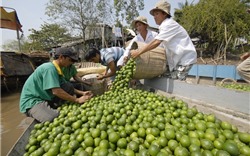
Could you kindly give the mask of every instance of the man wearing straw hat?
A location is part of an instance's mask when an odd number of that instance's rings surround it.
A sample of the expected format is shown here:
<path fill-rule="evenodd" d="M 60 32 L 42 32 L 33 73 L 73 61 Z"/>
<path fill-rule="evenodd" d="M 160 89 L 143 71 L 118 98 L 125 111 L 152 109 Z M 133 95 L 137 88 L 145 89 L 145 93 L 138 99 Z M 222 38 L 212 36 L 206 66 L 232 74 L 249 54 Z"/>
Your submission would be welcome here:
<path fill-rule="evenodd" d="M 131 40 L 129 44 L 126 48 L 124 53 L 122 57 L 123 57 L 123 61 L 120 61 L 118 65 L 118 66 L 122 66 L 123 65 L 127 62 L 129 54 L 130 54 L 130 50 L 132 49 L 132 44 L 135 42 L 150 43 L 158 33 L 154 31 L 152 31 L 148 29 L 149 25 L 147 21 L 147 18 L 143 16 L 138 16 L 132 23 L 132 27 L 135 28 L 138 34 Z M 132 82 L 131 80 L 131 85 L 139 85 L 141 84 L 139 80 L 133 80 Z"/>
<path fill-rule="evenodd" d="M 164 48 L 166 52 L 167 59 L 171 76 L 170 77 L 174 79 L 185 80 L 188 73 L 192 66 L 197 60 L 197 54 L 194 46 L 188 34 L 184 28 L 171 18 L 170 9 L 170 4 L 165 0 L 160 0 L 156 5 L 150 12 L 150 13 L 154 18 L 157 25 L 159 25 L 159 33 L 154 39 L 154 40 L 141 49 L 137 50 L 132 50 L 131 53 L 132 58 L 135 58 L 142 54 L 155 48 L 161 44 Z"/>
<path fill-rule="evenodd" d="M 148 29 L 149 25 L 147 21 L 147 18 L 143 16 L 138 16 L 132 23 L 132 27 L 135 28 L 138 33 L 130 42 L 128 46 L 126 48 L 123 57 L 124 57 L 124 61 L 126 64 L 131 48 L 133 43 L 139 41 L 137 42 L 150 43 L 158 33 L 150 30 Z"/>

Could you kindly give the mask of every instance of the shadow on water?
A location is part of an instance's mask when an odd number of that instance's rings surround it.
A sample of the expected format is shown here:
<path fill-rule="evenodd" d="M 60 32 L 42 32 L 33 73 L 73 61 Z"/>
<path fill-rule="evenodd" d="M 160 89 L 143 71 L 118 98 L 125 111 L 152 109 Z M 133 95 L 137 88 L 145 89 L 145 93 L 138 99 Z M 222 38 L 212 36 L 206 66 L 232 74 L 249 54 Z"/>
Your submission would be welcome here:
<path fill-rule="evenodd" d="M 27 128 L 31 121 L 31 119 L 26 117 L 25 115 L 19 112 L 19 101 L 20 97 L 21 89 L 10 90 L 8 91 L 4 89 L 1 88 L 1 122 L 0 126 L 1 136 L 1 155 L 4 156 L 6 155 L 22 134 L 26 128 Z"/>

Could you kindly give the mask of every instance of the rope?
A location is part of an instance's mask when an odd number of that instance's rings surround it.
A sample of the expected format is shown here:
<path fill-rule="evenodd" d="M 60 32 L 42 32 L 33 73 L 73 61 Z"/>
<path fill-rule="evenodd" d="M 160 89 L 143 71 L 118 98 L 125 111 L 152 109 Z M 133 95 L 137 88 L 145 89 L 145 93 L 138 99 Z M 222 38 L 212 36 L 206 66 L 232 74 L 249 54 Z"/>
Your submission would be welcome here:
<path fill-rule="evenodd" d="M 18 89 L 19 85 L 19 78 L 17 76 L 16 83 L 16 91 Z"/>
<path fill-rule="evenodd" d="M 6 82 L 6 78 L 4 76 L 4 85 L 7 91 L 10 92 L 9 88 L 8 87 Z"/>

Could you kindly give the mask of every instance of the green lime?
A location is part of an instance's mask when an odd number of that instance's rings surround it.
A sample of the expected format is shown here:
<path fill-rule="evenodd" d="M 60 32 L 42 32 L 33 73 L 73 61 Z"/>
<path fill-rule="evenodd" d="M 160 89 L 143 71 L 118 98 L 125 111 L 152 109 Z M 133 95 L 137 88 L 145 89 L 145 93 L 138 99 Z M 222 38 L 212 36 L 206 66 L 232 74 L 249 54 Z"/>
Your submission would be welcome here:
<path fill-rule="evenodd" d="M 239 155 L 240 154 L 239 149 L 237 145 L 237 144 L 232 141 L 226 141 L 223 145 L 223 150 L 227 151 L 230 155 L 235 156 Z"/>
<path fill-rule="evenodd" d="M 124 138 L 120 138 L 117 142 L 117 146 L 122 149 L 126 149 L 127 145 L 127 140 Z"/>
<path fill-rule="evenodd" d="M 116 132 L 111 132 L 108 136 L 109 141 L 113 143 L 115 143 L 120 139 L 120 135 Z"/>
<path fill-rule="evenodd" d="M 174 153 L 175 156 L 189 156 L 190 154 L 188 150 L 184 147 L 179 146 L 175 148 Z"/>
<path fill-rule="evenodd" d="M 157 155 L 160 151 L 160 150 L 159 146 L 155 145 L 150 145 L 149 150 L 148 148 L 148 153 L 152 156 L 157 156 Z"/>

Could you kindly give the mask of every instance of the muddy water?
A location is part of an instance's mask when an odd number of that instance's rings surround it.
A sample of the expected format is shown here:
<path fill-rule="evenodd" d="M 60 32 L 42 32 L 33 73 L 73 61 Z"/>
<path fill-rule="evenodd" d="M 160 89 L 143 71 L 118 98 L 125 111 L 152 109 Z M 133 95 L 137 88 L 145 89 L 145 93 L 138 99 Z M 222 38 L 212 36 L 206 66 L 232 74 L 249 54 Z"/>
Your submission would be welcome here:
<path fill-rule="evenodd" d="M 30 119 L 32 118 L 28 118 L 23 114 L 19 112 L 19 107 L 20 91 L 11 91 L 11 93 L 6 92 L 8 91 L 1 91 L 1 118 L 0 130 L 1 134 L 1 156 L 3 156 L 7 155 L 9 151 L 16 142 L 18 139 L 22 134 L 32 120 Z"/>

